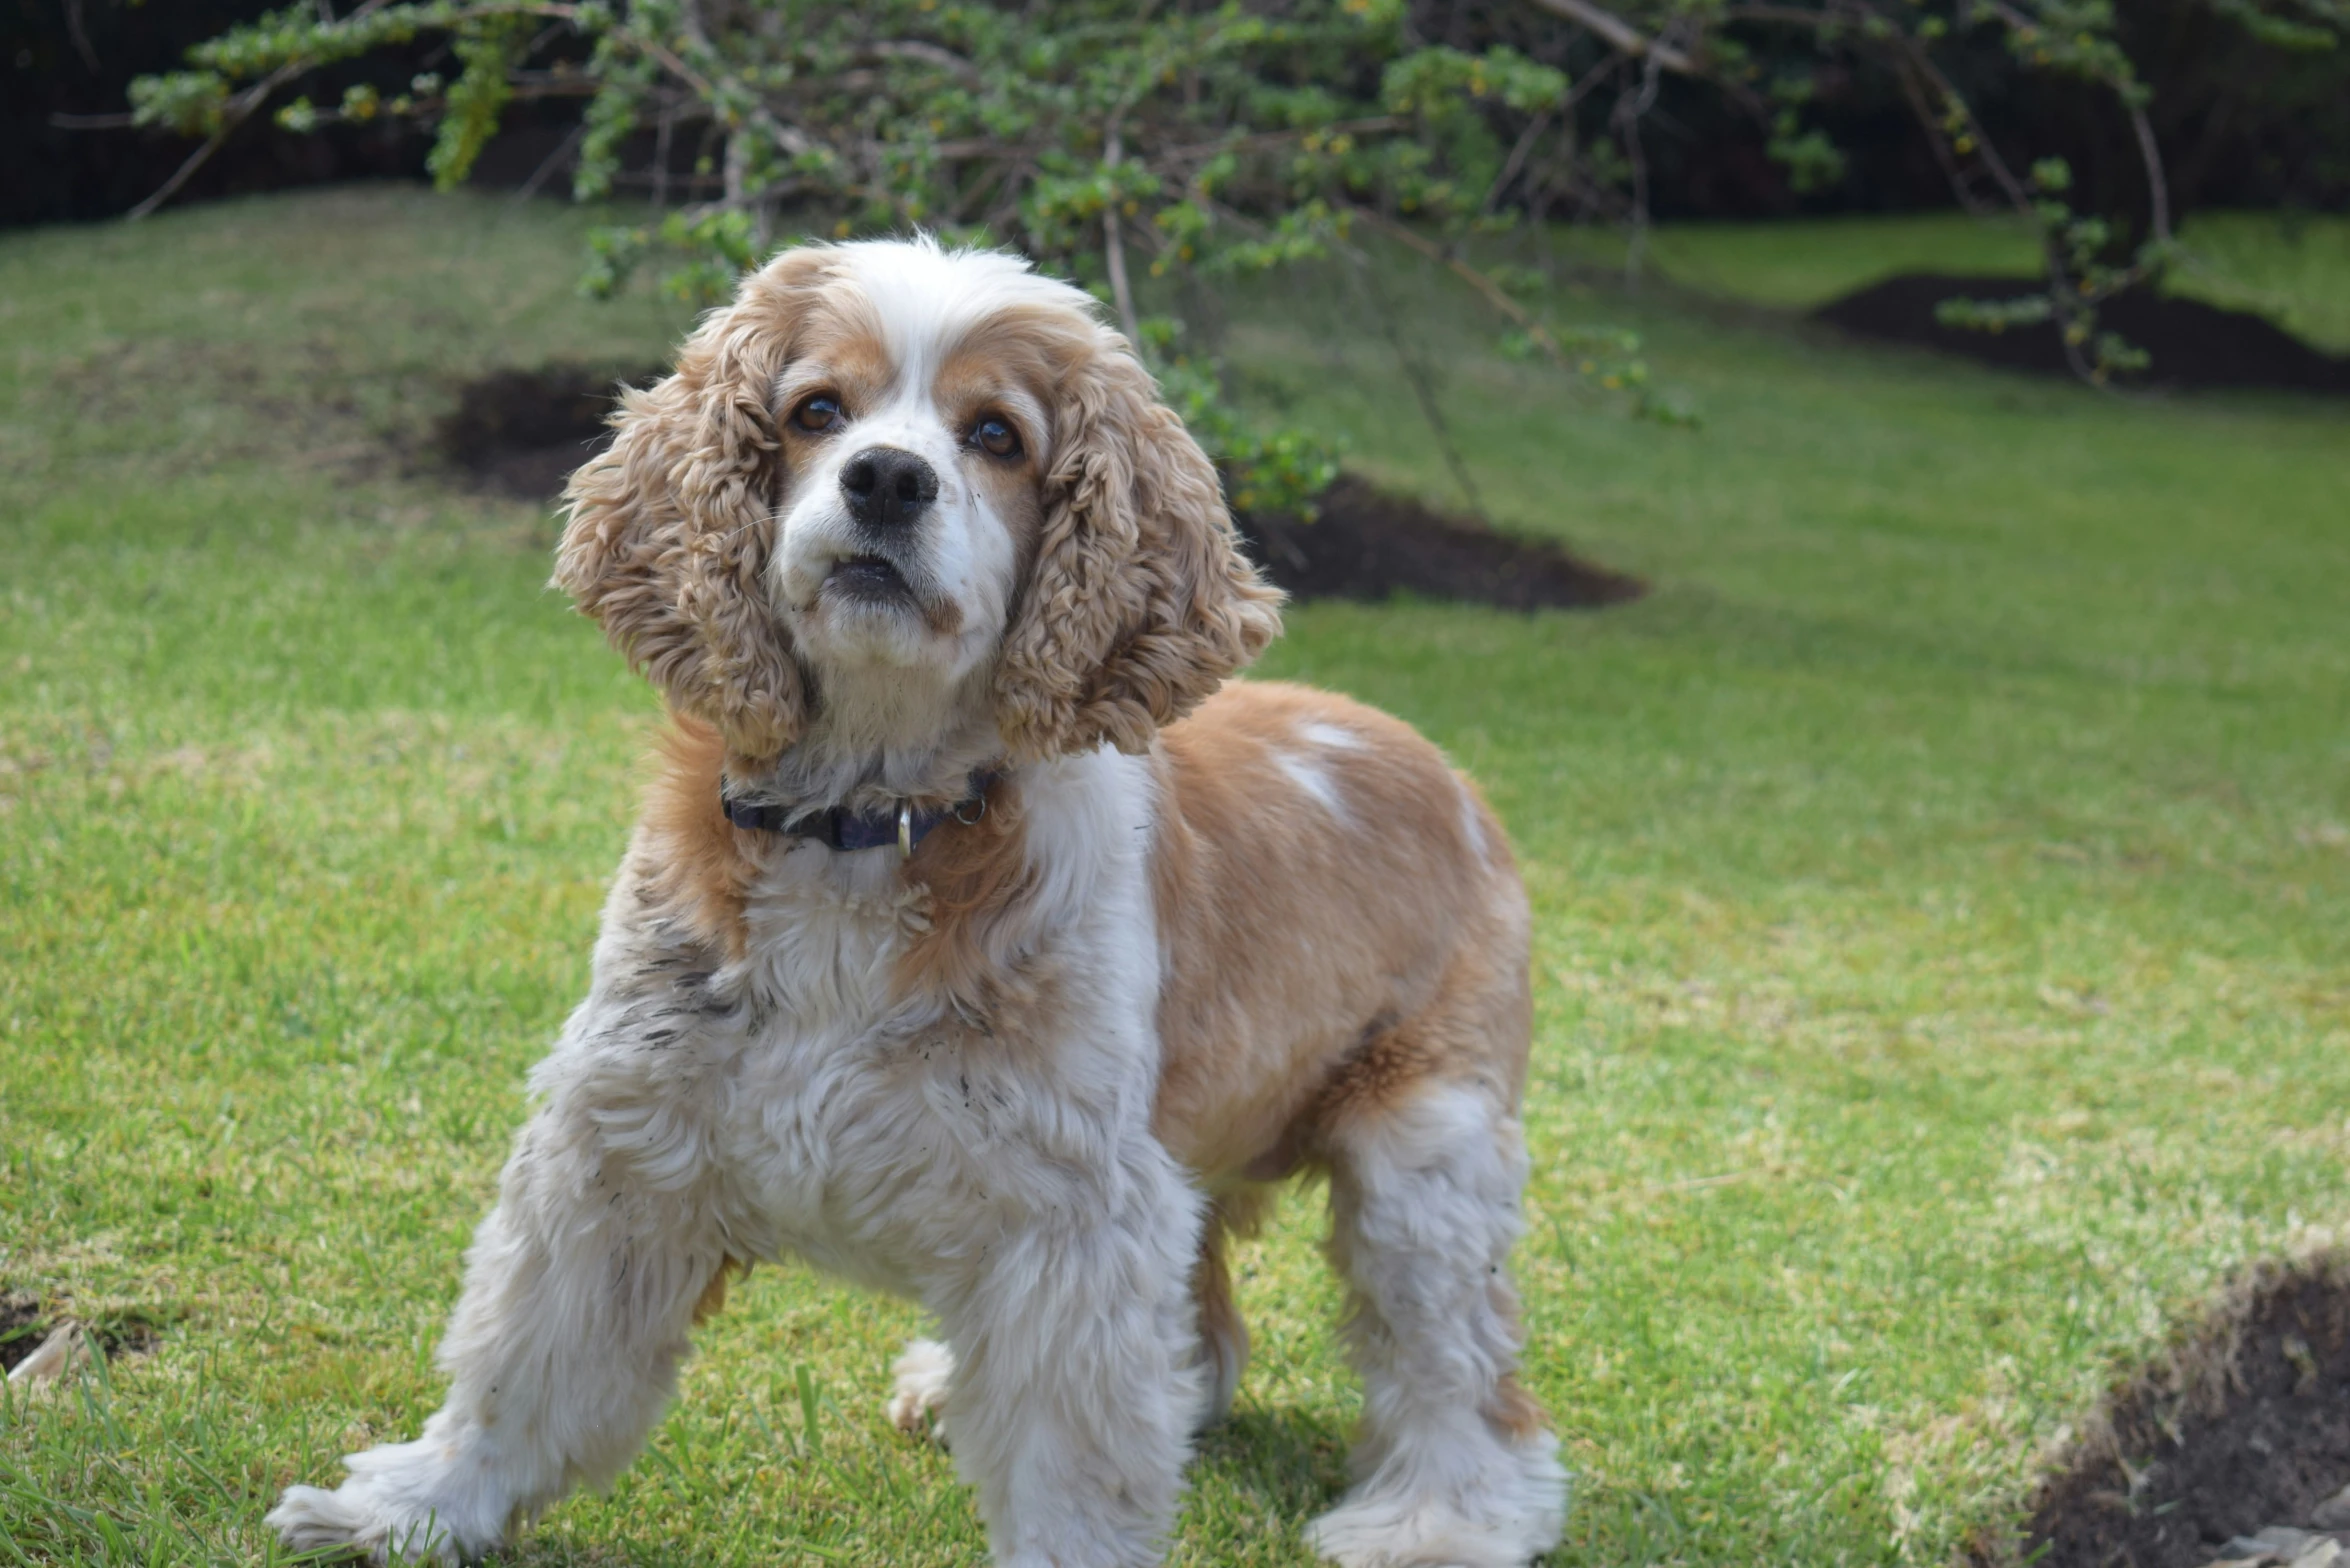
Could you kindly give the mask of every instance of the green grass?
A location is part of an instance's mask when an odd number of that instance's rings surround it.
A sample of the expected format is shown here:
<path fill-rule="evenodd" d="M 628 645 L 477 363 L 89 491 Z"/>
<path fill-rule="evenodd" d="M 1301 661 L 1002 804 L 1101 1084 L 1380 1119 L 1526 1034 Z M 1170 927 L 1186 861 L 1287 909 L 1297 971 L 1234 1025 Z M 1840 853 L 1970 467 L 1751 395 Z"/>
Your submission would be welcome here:
<path fill-rule="evenodd" d="M 1705 294 L 1786 311 L 1807 311 L 1888 276 L 1916 271 L 2032 276 L 2041 264 L 2028 228 L 2008 219 L 1977 220 L 1956 212 L 1764 222 L 1666 224 L 1653 231 L 1649 252 L 1655 269 L 1674 284 Z M 2195 213 L 2180 228 L 2186 258 L 2165 283 L 2169 291 L 2269 317 L 2303 338 L 2335 353 L 2350 353 L 2350 216 L 2236 212 Z M 1558 253 L 1594 270 L 1622 267 L 1625 240 L 1616 230 L 1556 230 Z"/>
<path fill-rule="evenodd" d="M 1559 313 L 1634 326 L 1707 423 L 1665 429 L 1477 348 L 1493 331 L 1434 277 L 1399 262 L 1391 279 L 1495 518 L 1648 575 L 1651 597 L 1606 614 L 1515 617 L 1429 603 L 1298 608 L 1266 669 L 1347 689 L 1416 721 L 1484 780 L 1519 842 L 1539 912 L 1526 1289 L 1530 1371 L 1581 1477 L 1562 1564 L 1935 1563 L 2011 1524 L 2040 1448 L 2235 1269 L 2350 1223 L 2350 532 L 2350 413 L 2276 398 L 2135 402 L 1584 289 Z M 649 358 L 684 320 L 650 297 L 594 307 L 570 296 L 581 218 L 556 208 L 375 190 L 197 209 L 150 223 L 0 238 L 0 1286 L 155 1341 L 62 1396 L 0 1404 L 0 1564 L 265 1561 L 259 1514 L 288 1480 L 332 1480 L 343 1451 L 413 1430 L 438 1398 L 429 1352 L 522 1102 L 522 1075 L 583 989 L 599 890 L 618 855 L 654 701 L 543 584 L 549 521 L 444 489 L 414 458 L 457 377 L 494 364 Z M 788 1268 L 760 1271 L 706 1334 L 679 1407 L 613 1494 L 564 1503 L 511 1556 L 524 1563 L 974 1562 L 981 1538 L 947 1461 L 887 1432 L 877 1402 L 912 1311 Z M 1174 1556 L 1184 1563 L 1304 1564 L 1296 1527 L 1337 1487 L 1355 1391 L 1333 1351 L 1314 1203 L 1298 1201 L 1241 1265 L 1258 1351 L 1235 1422 L 1206 1441 Z M 1231 340 L 1251 397 L 1352 442 L 1357 467 L 1444 501 L 1450 482 L 1391 355 L 1336 286 L 1310 278 L 1234 301 Z"/>

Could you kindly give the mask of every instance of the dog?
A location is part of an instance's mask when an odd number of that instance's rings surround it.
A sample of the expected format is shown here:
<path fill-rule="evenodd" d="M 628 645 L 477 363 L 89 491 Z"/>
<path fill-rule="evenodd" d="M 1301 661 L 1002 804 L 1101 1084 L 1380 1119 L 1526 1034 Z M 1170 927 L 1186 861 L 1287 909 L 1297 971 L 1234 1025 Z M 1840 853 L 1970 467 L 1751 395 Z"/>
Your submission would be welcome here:
<path fill-rule="evenodd" d="M 1277 635 L 1281 600 L 1240 550 L 1214 468 L 1091 298 L 1008 255 L 913 240 L 792 248 L 752 276 L 686 340 L 669 379 L 622 395 L 611 444 L 572 477 L 554 579 L 666 697 L 672 722 L 602 917 L 590 992 L 529 1080 L 536 1101 L 473 1243 L 439 1357 L 451 1388 L 418 1440 L 352 1454 L 338 1489 L 292 1486 L 267 1518 L 290 1547 L 459 1562 L 495 1548 L 573 1486 L 609 1484 L 668 1405 L 693 1326 L 721 1305 L 730 1274 L 785 1254 L 923 1304 L 943 1331 L 902 1358 L 886 1408 L 911 1433 L 943 1422 L 1000 1564 L 1114 1568 L 1159 1562 L 1193 1435 L 1228 1411 L 1249 1350 L 1225 1255 L 1286 1177 L 1326 1176 L 1347 1348 L 1366 1389 L 1348 1493 L 1308 1528 L 1312 1547 L 1340 1565 L 1524 1565 L 1559 1539 L 1568 1481 L 1539 1407 L 1517 1380 L 1519 1308 L 1507 1270 L 1526 1170 L 1519 1114 L 1530 1035 L 1529 909 L 1503 830 L 1474 787 L 1404 723 L 1338 697 L 1284 684 L 1228 681 Z"/>

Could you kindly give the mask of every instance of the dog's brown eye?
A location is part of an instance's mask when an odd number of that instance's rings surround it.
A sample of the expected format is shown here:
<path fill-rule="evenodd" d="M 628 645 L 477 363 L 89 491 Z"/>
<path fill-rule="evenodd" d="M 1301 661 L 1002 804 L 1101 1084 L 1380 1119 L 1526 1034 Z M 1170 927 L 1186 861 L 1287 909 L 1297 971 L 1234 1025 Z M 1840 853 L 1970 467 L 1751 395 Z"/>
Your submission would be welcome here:
<path fill-rule="evenodd" d="M 803 401 L 793 414 L 793 422 L 802 430 L 811 433 L 825 433 L 837 428 L 842 421 L 842 408 L 837 398 L 829 394 L 816 394 Z"/>
<path fill-rule="evenodd" d="M 991 416 L 982 419 L 972 428 L 971 441 L 991 455 L 1001 458 L 1013 457 L 1020 453 L 1021 445 L 1017 432 L 1003 419 Z"/>

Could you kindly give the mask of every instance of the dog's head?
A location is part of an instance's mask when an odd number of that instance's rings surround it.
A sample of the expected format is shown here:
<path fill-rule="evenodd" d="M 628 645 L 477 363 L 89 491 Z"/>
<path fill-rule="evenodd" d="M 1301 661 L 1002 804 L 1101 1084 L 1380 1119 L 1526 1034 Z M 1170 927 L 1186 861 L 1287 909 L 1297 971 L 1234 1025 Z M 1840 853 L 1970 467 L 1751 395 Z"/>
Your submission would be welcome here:
<path fill-rule="evenodd" d="M 1011 760 L 1035 760 L 1110 744 L 1137 751 L 1257 654 L 1278 631 L 1278 596 L 1239 553 L 1214 471 L 1120 336 L 1100 323 L 1090 298 L 1004 254 L 945 251 L 925 240 L 789 250 L 754 276 L 684 344 L 671 378 L 623 398 L 613 444 L 574 475 L 555 578 L 681 711 L 716 724 L 736 757 L 771 760 L 795 745 L 818 712 L 844 704 L 872 710 L 856 727 L 881 746 L 906 745 L 951 714 L 982 706 Z"/>

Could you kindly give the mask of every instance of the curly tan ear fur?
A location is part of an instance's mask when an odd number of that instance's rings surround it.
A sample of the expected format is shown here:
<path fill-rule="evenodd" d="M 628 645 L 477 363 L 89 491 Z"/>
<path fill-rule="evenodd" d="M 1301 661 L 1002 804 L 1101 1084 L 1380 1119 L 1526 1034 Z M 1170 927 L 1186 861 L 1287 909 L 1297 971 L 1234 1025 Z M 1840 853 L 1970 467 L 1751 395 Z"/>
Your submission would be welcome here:
<path fill-rule="evenodd" d="M 681 712 L 717 725 L 735 756 L 769 759 L 793 744 L 806 720 L 802 681 L 762 580 L 773 539 L 775 491 L 781 480 L 772 388 L 790 356 L 792 334 L 827 268 L 824 254 L 790 253 L 744 283 L 733 305 L 707 319 L 680 351 L 675 373 L 649 390 L 624 392 L 612 445 L 575 472 L 567 488 L 568 517 L 553 578 Z"/>
<path fill-rule="evenodd" d="M 1037 560 L 1017 618 L 1005 638 L 996 685 L 998 720 L 1016 761 L 1074 754 L 1108 741 L 1123 752 L 1144 752 L 1159 728 L 1183 716 L 1265 648 L 1280 629 L 1281 596 L 1241 553 L 1214 469 L 1175 413 L 1160 402 L 1149 375 L 1114 331 L 1096 326 L 1083 359 L 1063 380 Z"/>

